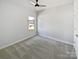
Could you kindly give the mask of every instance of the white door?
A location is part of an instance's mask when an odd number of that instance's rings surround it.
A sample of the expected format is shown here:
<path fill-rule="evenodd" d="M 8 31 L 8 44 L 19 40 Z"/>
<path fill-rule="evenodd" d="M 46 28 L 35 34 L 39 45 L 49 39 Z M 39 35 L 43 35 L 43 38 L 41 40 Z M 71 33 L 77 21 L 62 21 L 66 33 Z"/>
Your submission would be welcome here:
<path fill-rule="evenodd" d="M 74 44 L 76 52 L 77 56 L 78 54 L 78 0 L 74 0 Z"/>

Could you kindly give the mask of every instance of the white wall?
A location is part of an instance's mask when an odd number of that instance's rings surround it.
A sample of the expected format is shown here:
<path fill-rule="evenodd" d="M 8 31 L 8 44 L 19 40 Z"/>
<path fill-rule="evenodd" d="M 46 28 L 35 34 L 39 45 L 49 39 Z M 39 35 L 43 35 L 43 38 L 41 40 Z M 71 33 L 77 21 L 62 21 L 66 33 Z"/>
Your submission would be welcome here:
<path fill-rule="evenodd" d="M 27 27 L 27 25 L 28 21 L 27 23 L 28 17 L 29 16 L 34 16 L 35 18 L 35 12 L 34 7 L 30 5 L 29 0 L 0 0 L 0 47 L 2 47 L 6 45 L 8 45 L 17 41 L 25 38 L 29 35 L 33 35 L 35 32 L 36 31 L 32 32 L 28 32 Z"/>
<path fill-rule="evenodd" d="M 73 20 L 74 22 L 73 15 L 73 10 L 74 6 L 73 8 L 73 3 L 70 3 L 66 4 L 60 5 L 56 7 L 52 7 L 45 10 L 39 15 L 38 20 L 38 30 L 40 34 L 42 34 L 56 38 L 60 40 L 61 41 L 67 42 L 72 44 L 73 42 L 74 36 L 73 38 L 74 29 L 74 25 Z"/>

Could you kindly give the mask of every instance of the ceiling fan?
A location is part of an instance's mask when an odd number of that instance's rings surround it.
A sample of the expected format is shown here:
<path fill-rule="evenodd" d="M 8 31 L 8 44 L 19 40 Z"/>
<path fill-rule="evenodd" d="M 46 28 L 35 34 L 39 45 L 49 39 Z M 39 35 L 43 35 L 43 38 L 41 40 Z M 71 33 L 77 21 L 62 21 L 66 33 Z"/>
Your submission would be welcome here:
<path fill-rule="evenodd" d="M 38 2 L 38 0 L 34 1 L 36 2 L 32 1 L 31 0 L 31 4 L 32 4 L 36 7 L 46 7 L 46 5 L 40 5 Z"/>

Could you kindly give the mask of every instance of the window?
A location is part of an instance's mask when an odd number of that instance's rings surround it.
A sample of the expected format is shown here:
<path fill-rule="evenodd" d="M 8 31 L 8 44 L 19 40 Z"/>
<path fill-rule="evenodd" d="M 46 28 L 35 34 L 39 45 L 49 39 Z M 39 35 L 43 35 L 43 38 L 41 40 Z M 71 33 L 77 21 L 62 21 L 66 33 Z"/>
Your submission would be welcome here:
<path fill-rule="evenodd" d="M 28 30 L 30 31 L 34 31 L 35 27 L 35 22 L 34 17 L 29 16 L 28 19 Z"/>

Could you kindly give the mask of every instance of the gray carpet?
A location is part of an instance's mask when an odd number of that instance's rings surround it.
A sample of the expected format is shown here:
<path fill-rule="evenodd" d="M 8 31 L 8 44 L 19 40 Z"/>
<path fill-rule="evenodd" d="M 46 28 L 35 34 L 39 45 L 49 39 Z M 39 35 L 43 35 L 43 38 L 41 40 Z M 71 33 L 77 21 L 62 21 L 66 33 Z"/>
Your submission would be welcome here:
<path fill-rule="evenodd" d="M 0 59 L 77 59 L 76 56 L 75 51 L 73 47 L 73 46 L 58 42 L 50 39 L 38 36 L 34 37 L 30 39 L 24 41 L 11 46 L 4 49 L 0 50 Z"/>

